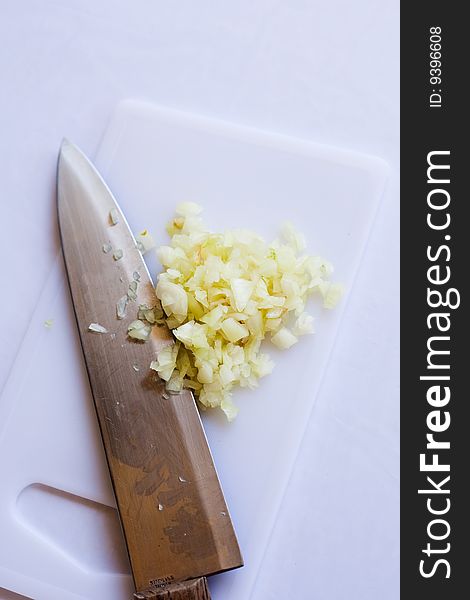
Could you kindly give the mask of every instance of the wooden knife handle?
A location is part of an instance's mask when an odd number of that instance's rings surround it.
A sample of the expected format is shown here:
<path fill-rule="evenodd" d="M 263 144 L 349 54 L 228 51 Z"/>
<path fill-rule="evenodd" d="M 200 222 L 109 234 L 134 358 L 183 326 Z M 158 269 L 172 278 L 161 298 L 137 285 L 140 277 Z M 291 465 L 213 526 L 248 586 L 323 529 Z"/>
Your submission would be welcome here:
<path fill-rule="evenodd" d="M 169 585 L 162 588 L 151 588 L 134 594 L 134 600 L 211 600 L 206 577 L 199 578 Z"/>

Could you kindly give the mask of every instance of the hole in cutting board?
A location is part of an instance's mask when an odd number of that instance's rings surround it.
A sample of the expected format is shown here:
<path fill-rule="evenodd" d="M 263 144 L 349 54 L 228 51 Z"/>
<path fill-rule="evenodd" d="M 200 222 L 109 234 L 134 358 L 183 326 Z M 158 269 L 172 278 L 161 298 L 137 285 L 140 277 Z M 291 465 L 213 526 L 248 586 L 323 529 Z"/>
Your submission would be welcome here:
<path fill-rule="evenodd" d="M 116 509 L 46 485 L 36 483 L 28 486 L 22 490 L 17 499 L 18 514 L 27 526 L 65 554 L 82 568 L 88 571 L 122 574 L 131 573 L 120 525 L 118 514 Z"/>

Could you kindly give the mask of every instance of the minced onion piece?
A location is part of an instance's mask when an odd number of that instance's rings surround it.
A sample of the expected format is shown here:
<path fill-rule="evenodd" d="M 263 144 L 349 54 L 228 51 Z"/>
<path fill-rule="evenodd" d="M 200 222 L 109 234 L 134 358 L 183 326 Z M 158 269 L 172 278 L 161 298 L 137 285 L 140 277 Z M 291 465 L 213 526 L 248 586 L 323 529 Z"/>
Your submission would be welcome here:
<path fill-rule="evenodd" d="M 128 291 L 127 296 L 130 301 L 132 301 L 136 300 L 137 296 L 137 291 L 138 285 L 137 281 L 133 280 L 134 281 L 131 281 L 128 287 Z"/>
<path fill-rule="evenodd" d="M 343 286 L 340 284 L 333 284 L 329 282 L 326 282 L 320 285 L 320 290 L 323 297 L 323 304 L 324 308 L 330 309 L 335 307 L 341 296 L 343 292 Z"/>
<path fill-rule="evenodd" d="M 238 341 L 249 336 L 249 331 L 246 326 L 240 323 L 232 317 L 229 317 L 222 322 L 220 329 L 228 341 L 233 343 Z"/>
<path fill-rule="evenodd" d="M 127 295 L 122 297 L 121 297 L 117 303 L 116 308 L 116 314 L 118 319 L 124 319 L 126 316 L 127 310 L 127 306 L 129 299 Z"/>
<path fill-rule="evenodd" d="M 52 328 L 54 322 L 53 319 L 46 319 L 44 322 L 44 324 L 45 328 L 50 329 Z"/>
<path fill-rule="evenodd" d="M 151 324 L 164 324 L 163 313 L 161 307 L 157 306 L 150 308 L 144 304 L 140 304 L 138 312 L 138 319 L 146 321 Z"/>
<path fill-rule="evenodd" d="M 285 349 L 289 348 L 296 343 L 297 343 L 298 339 L 288 328 L 283 327 L 276 332 L 271 338 L 271 342 L 276 346 L 281 349 Z"/>
<path fill-rule="evenodd" d="M 134 339 L 142 341 L 146 341 L 149 337 L 152 329 L 151 325 L 149 325 L 140 320 L 135 320 L 129 325 L 128 330 L 128 336 Z"/>
<path fill-rule="evenodd" d="M 144 254 L 151 250 L 155 248 L 156 245 L 154 239 L 147 229 L 145 229 L 137 235 L 137 244 L 140 251 Z"/>
<path fill-rule="evenodd" d="M 123 256 L 123 251 L 122 249 L 118 249 L 113 253 L 113 257 L 115 261 L 116 261 L 120 260 Z"/>
<path fill-rule="evenodd" d="M 91 323 L 88 328 L 89 331 L 96 333 L 103 334 L 108 333 L 108 330 L 103 326 L 97 323 Z"/>
<path fill-rule="evenodd" d="M 296 320 L 293 329 L 293 333 L 298 336 L 301 335 L 309 334 L 314 332 L 314 320 L 312 316 L 305 312 L 303 312 Z"/>
<path fill-rule="evenodd" d="M 158 354 L 156 361 L 151 361 L 150 368 L 156 371 L 160 376 L 163 380 L 168 381 L 170 378 L 174 370 L 179 347 L 176 344 L 164 347 Z"/>
<path fill-rule="evenodd" d="M 194 203 L 186 202 L 176 207 L 176 217 L 166 226 L 171 239 L 170 244 L 157 249 L 157 255 L 164 268 L 158 279 L 156 294 L 161 303 L 161 309 L 139 308 L 138 318 L 150 325 L 164 321 L 173 332 L 177 342 L 162 349 L 150 366 L 165 381 L 167 392 L 178 393 L 184 388 L 192 389 L 201 407 L 220 407 L 230 421 L 238 412 L 231 399 L 234 386 L 255 388 L 259 378 L 271 373 L 273 366 L 271 359 L 261 351 L 261 342 L 268 337 L 277 348 L 286 349 L 297 343 L 299 336 L 313 332 L 313 317 L 305 311 L 307 299 L 313 292 L 322 297 L 325 308 L 331 308 L 341 296 L 341 286 L 329 282 L 332 266 L 322 258 L 301 254 L 305 247 L 305 240 L 289 223 L 282 228 L 282 239 L 268 243 L 253 232 L 242 230 L 212 233 L 207 230 L 199 215 L 202 209 Z M 158 317 L 154 317 L 153 310 L 160 310 Z"/>
<path fill-rule="evenodd" d="M 119 213 L 117 209 L 115 208 L 114 208 L 110 210 L 109 215 L 109 220 L 111 224 L 113 226 L 119 223 Z"/>
<path fill-rule="evenodd" d="M 102 245 L 102 250 L 105 254 L 109 253 L 112 249 L 112 245 L 109 243 Z"/>

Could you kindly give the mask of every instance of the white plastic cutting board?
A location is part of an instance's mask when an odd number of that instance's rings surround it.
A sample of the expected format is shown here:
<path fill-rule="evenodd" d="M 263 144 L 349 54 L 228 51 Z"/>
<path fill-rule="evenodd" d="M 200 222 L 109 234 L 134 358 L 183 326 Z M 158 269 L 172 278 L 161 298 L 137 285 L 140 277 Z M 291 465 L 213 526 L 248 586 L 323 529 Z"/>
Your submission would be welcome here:
<path fill-rule="evenodd" d="M 132 587 L 106 467 L 64 277 L 60 256 L 50 275 L 7 384 L 0 399 L 0 586 L 39 600 L 129 600 Z M 249 227 L 271 238 L 286 219 L 306 234 L 309 252 L 327 257 L 336 266 L 335 277 L 350 290 L 386 178 L 387 168 L 381 160 L 135 102 L 125 102 L 119 105 L 103 140 L 95 162 L 120 203 L 135 231 L 148 228 L 160 244 L 167 242 L 164 226 L 178 202 L 189 199 L 204 205 L 206 222 L 215 229 Z M 269 537 L 347 300 L 347 294 L 338 308 L 328 312 L 312 301 L 312 311 L 318 316 L 315 336 L 307 336 L 287 352 L 270 351 L 277 365 L 272 375 L 261 381 L 258 390 L 237 392 L 234 399 L 241 409 L 237 421 L 228 425 L 221 413 L 204 413 L 203 420 L 246 563 L 245 568 L 211 578 L 212 600 L 249 600 Z M 53 317 L 54 326 L 47 331 L 42 322 Z M 157 267 L 155 260 L 149 264 L 154 273 Z"/>

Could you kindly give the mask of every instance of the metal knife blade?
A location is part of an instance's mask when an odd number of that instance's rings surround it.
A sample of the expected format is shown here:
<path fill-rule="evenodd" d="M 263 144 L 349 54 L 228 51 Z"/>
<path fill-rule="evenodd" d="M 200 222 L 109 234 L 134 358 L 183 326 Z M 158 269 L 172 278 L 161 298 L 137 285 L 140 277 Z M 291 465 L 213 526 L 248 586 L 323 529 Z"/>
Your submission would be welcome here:
<path fill-rule="evenodd" d="M 189 391 L 167 396 L 163 384 L 149 367 L 158 350 L 174 341 L 166 327 L 154 327 L 148 341 L 144 343 L 130 340 L 127 335 L 128 324 L 136 319 L 139 303 L 152 307 L 157 302 L 149 273 L 123 214 L 97 170 L 76 146 L 65 140 L 60 149 L 57 182 L 58 214 L 63 251 L 80 338 L 135 583 L 137 590 L 211 574 L 242 566 L 242 558 L 194 399 Z M 116 315 L 116 303 L 128 292 L 130 284 L 138 278 L 136 300 L 128 302 L 126 318 L 119 320 Z M 98 323 L 106 329 L 106 334 L 89 331 L 90 323 Z M 110 218 L 110 210 L 114 215 L 115 225 Z"/>

